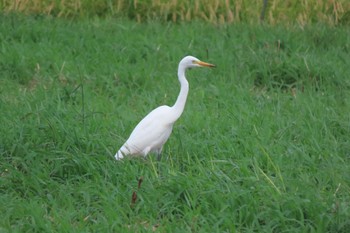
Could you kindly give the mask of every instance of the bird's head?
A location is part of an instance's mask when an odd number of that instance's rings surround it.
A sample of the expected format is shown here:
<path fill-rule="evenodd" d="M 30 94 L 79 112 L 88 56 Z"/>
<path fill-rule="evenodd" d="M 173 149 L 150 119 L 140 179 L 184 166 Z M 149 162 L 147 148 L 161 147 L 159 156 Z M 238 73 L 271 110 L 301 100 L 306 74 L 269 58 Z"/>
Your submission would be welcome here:
<path fill-rule="evenodd" d="M 195 57 L 191 56 L 186 56 L 180 61 L 179 66 L 183 67 L 184 69 L 196 67 L 215 67 L 215 65 L 201 61 Z"/>

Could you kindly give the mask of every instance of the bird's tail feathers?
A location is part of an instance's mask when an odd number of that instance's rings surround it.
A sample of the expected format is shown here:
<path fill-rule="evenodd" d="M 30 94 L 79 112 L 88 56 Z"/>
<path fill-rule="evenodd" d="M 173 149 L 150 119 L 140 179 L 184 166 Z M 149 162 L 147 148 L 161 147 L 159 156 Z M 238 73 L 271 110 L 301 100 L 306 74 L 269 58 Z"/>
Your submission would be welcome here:
<path fill-rule="evenodd" d="M 129 152 L 129 150 L 123 145 L 115 155 L 115 159 L 118 160 L 120 160 L 124 158 L 124 156 L 126 156 Z"/>

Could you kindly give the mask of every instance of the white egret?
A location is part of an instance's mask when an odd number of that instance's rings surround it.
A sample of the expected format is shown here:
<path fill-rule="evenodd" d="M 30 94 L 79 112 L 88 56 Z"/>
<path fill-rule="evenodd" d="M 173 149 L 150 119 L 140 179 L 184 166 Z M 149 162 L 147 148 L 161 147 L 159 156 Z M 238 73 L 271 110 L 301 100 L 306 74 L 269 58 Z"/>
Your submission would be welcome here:
<path fill-rule="evenodd" d="M 164 105 L 157 108 L 150 112 L 147 116 L 142 119 L 132 132 L 129 138 L 116 154 L 115 157 L 118 160 L 123 158 L 128 155 L 135 155 L 146 156 L 148 153 L 153 152 L 157 153 L 159 160 L 163 146 L 168 139 L 172 131 L 173 125 L 183 112 L 186 102 L 189 89 L 189 84 L 185 76 L 185 69 L 197 67 L 215 67 L 215 65 L 200 61 L 200 60 L 192 56 L 185 56 L 180 62 L 178 68 L 178 79 L 180 83 L 180 93 L 175 103 L 172 107 Z"/>

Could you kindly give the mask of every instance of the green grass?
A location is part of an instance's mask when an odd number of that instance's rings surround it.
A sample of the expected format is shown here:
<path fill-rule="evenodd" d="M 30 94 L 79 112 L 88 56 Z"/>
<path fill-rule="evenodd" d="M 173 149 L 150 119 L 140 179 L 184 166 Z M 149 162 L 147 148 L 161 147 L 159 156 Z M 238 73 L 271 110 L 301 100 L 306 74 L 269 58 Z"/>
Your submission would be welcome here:
<path fill-rule="evenodd" d="M 347 232 L 350 227 L 350 80 L 350 40 L 348 27 L 333 28 L 320 25 L 284 28 L 240 24 L 216 27 L 197 22 L 184 24 L 136 23 L 117 20 L 87 20 L 78 22 L 41 17 L 24 17 L 13 15 L 1 15 L 0 27 L 0 232 L 153 232 L 226 232 Z M 173 105 L 179 90 L 176 72 L 178 61 L 188 53 L 216 65 L 217 69 L 198 69 L 189 71 L 190 93 L 184 114 L 176 124 L 172 135 L 165 146 L 162 162 L 157 162 L 154 156 L 117 162 L 113 156 L 140 119 L 152 109 L 162 104 Z M 130 205 L 133 191 L 137 191 L 138 198 L 134 206 Z M 136 185 L 140 177 L 144 179 L 139 191 Z"/>

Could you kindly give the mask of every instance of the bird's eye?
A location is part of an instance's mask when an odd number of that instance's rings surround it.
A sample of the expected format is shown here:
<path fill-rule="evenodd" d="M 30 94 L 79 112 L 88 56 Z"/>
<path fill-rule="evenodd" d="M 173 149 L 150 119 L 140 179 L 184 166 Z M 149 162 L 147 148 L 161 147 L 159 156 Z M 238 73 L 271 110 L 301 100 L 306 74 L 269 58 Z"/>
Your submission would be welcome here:
<path fill-rule="evenodd" d="M 192 60 L 192 64 L 196 64 L 196 60 Z"/>

